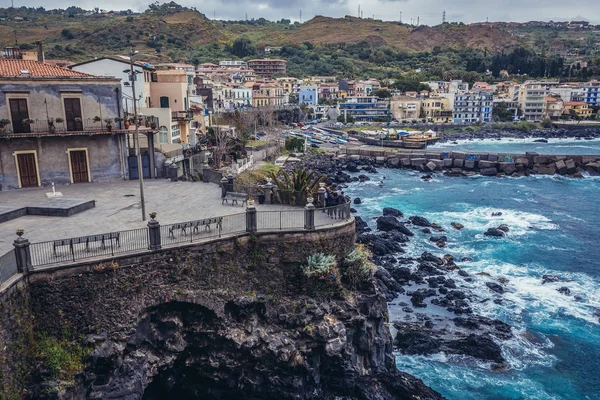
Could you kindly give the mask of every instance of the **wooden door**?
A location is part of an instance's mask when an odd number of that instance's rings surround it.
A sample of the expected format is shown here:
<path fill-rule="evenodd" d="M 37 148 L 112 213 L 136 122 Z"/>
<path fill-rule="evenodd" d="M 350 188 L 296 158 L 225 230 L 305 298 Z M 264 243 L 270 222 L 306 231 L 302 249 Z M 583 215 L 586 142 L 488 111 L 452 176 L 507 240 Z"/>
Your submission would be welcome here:
<path fill-rule="evenodd" d="M 88 172 L 87 163 L 86 151 L 82 150 L 78 150 L 74 151 L 70 151 L 71 168 L 73 180 L 73 183 L 78 183 L 89 182 L 89 176 Z"/>
<path fill-rule="evenodd" d="M 17 154 L 17 158 L 21 185 L 22 188 L 31 187 L 35 187 L 39 186 L 38 184 L 37 171 L 34 153 L 25 153 L 23 154 Z"/>
<path fill-rule="evenodd" d="M 26 123 L 22 123 L 24 119 L 29 119 L 27 104 L 27 99 L 11 99 L 9 100 L 13 131 L 15 133 L 30 133 L 31 129 L 30 124 Z"/>
<path fill-rule="evenodd" d="M 83 126 L 80 99 L 76 98 L 65 98 L 64 101 L 65 113 L 65 117 L 67 124 L 67 131 L 83 131 Z"/>

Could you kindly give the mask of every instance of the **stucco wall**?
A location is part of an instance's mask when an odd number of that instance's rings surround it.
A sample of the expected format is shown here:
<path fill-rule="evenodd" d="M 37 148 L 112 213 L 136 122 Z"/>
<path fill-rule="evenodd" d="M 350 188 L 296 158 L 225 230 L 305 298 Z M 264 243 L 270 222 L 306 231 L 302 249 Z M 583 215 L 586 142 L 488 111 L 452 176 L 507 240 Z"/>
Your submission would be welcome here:
<path fill-rule="evenodd" d="M 99 82 L 92 82 L 81 80 L 74 82 L 45 80 L 39 81 L 29 80 L 23 83 L 17 82 L 0 81 L 0 119 L 10 119 L 10 110 L 8 105 L 7 96 L 12 98 L 17 97 L 21 98 L 26 97 L 28 101 L 29 118 L 34 120 L 45 121 L 49 118 L 65 118 L 63 101 L 63 97 L 77 97 L 81 99 L 82 119 L 92 119 L 96 116 L 101 116 L 102 119 L 113 118 L 118 115 L 119 94 L 116 89 L 120 87 L 115 81 Z"/>
<path fill-rule="evenodd" d="M 33 150 L 37 151 L 41 187 L 51 185 L 51 181 L 57 184 L 63 184 L 71 182 L 67 149 L 80 148 L 88 148 L 88 154 L 90 174 L 92 182 L 97 181 L 103 181 L 123 178 L 122 163 L 124 146 L 119 147 L 119 140 L 122 140 L 122 135 L 118 134 L 101 135 L 29 138 L 0 139 L 0 172 L 3 176 L 3 181 L 0 181 L 0 190 L 14 189 L 19 187 L 15 151 Z M 123 164 L 124 169 L 127 165 Z"/>

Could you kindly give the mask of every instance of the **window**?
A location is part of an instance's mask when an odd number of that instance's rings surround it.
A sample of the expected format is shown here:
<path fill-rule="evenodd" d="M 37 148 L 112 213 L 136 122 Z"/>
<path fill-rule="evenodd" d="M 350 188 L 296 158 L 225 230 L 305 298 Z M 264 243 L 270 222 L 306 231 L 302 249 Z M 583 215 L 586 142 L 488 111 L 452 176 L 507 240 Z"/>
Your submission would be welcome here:
<path fill-rule="evenodd" d="M 176 139 L 179 139 L 180 135 L 180 128 L 179 124 L 175 124 L 171 126 L 171 136 L 173 140 L 174 143 Z"/>
<path fill-rule="evenodd" d="M 159 131 L 159 143 L 168 143 L 168 128 L 165 126 L 160 126 Z"/>
<path fill-rule="evenodd" d="M 160 104 L 160 108 L 169 108 L 169 97 L 165 96 L 163 96 L 159 98 Z"/>

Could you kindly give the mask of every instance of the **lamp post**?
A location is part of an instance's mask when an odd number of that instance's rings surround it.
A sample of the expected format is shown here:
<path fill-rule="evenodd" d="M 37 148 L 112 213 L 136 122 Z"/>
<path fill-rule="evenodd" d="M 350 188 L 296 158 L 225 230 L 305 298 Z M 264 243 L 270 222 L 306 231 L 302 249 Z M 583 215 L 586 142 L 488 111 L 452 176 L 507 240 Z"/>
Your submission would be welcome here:
<path fill-rule="evenodd" d="M 130 56 L 130 70 L 129 79 L 131 83 L 132 91 L 134 114 L 135 131 L 134 136 L 136 159 L 137 157 L 138 172 L 138 176 L 140 187 L 140 196 L 142 217 L 142 221 L 146 221 L 145 202 L 144 192 L 143 171 L 139 139 L 139 123 L 138 118 L 136 97 L 135 88 L 135 76 L 136 72 L 134 71 L 133 64 L 133 56 L 137 53 L 131 47 Z"/>

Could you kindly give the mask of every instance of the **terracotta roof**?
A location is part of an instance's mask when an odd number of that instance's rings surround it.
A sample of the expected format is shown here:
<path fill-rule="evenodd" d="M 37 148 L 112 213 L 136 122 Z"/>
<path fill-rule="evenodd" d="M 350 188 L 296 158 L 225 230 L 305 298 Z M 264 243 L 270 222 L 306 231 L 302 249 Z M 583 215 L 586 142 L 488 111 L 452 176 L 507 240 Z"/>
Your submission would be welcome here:
<path fill-rule="evenodd" d="M 84 73 L 61 67 L 55 66 L 40 62 L 31 60 L 0 59 L 0 77 L 94 77 L 96 76 Z"/>

